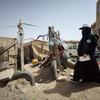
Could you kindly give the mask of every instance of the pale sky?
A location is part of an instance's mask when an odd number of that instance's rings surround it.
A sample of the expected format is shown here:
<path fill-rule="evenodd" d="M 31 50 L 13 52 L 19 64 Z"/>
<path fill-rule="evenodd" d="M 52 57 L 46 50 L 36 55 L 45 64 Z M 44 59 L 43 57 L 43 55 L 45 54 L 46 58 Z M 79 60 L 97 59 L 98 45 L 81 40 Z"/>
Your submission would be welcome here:
<path fill-rule="evenodd" d="M 80 40 L 81 36 L 81 31 L 79 31 L 79 27 L 83 26 L 82 25 L 82 24 L 86 24 L 91 25 L 96 19 L 96 4 L 97 0 L 0 0 L 0 36 L 16 37 L 17 35 L 17 31 L 18 31 L 17 27 L 4 28 L 2 27 L 9 26 L 17 25 L 20 17 L 21 18 L 23 22 L 24 22 L 37 25 L 41 27 L 32 27 L 26 26 L 24 27 L 25 39 L 28 38 L 36 38 L 38 35 L 43 34 L 47 34 L 48 30 L 48 26 L 53 25 L 54 25 L 55 29 L 55 31 L 59 30 L 61 33 L 61 38 L 65 40 Z"/>

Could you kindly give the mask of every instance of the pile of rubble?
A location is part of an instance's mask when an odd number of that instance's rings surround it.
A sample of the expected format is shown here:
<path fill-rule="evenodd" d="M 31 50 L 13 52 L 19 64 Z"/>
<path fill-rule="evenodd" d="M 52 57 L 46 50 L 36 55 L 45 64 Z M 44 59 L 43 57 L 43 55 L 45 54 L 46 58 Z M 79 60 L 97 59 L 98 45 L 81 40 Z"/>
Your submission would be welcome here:
<path fill-rule="evenodd" d="M 32 87 L 29 82 L 24 79 L 17 79 L 19 80 L 12 81 L 7 84 L 8 85 L 4 87 L 0 87 L 0 98 L 1 96 L 0 100 L 31 100 L 28 98 L 31 98 L 30 95 L 29 91 L 30 92 L 32 92 Z"/>

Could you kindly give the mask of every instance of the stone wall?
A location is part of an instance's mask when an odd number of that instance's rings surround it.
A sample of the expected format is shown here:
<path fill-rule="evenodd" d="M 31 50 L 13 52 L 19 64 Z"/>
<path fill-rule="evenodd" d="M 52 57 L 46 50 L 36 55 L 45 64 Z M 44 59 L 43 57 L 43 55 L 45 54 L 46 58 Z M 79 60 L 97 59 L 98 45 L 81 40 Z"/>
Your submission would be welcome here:
<path fill-rule="evenodd" d="M 11 67 L 12 65 L 15 66 L 16 65 L 15 61 L 16 63 L 15 59 L 17 58 L 15 58 L 16 52 L 15 54 L 16 49 L 14 45 L 13 47 L 12 47 L 4 53 L 1 55 L 0 56 L 0 61 L 1 63 L 5 62 L 3 63 L 8 62 L 7 64 L 9 65 L 5 65 L 4 63 L 4 67 L 6 67 L 10 65 Z M 1 37 L 0 38 L 0 52 L 1 52 L 6 48 L 15 42 L 17 40 L 15 38 Z M 2 64 L 1 67 L 3 66 Z"/>

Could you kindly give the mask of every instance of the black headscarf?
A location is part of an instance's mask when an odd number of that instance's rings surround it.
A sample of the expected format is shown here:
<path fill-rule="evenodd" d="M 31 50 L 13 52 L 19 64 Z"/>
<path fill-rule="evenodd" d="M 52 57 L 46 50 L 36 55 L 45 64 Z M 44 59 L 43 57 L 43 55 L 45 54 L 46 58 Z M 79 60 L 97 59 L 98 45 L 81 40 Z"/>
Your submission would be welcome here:
<path fill-rule="evenodd" d="M 88 38 L 91 33 L 91 28 L 89 27 L 83 27 L 82 30 L 82 39 L 86 39 L 85 40 Z"/>
<path fill-rule="evenodd" d="M 82 29 L 81 27 L 82 33 L 82 38 L 79 43 L 78 48 L 78 55 L 81 56 L 85 53 L 83 52 L 86 52 L 88 48 L 87 47 L 87 42 L 85 42 L 89 39 L 91 32 L 91 28 L 89 27 L 83 27 Z"/>

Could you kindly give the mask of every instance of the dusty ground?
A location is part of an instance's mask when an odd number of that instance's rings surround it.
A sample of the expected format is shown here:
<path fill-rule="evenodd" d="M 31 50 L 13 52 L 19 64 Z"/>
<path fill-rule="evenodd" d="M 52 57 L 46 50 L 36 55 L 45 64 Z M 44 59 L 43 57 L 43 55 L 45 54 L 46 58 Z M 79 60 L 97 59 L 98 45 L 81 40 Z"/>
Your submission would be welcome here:
<path fill-rule="evenodd" d="M 73 83 L 69 81 L 70 76 L 69 75 L 70 72 L 72 72 L 74 71 L 68 68 L 63 74 L 68 77 L 67 80 L 53 81 L 52 82 L 49 68 L 45 68 L 40 70 L 39 68 L 31 68 L 26 66 L 26 68 L 27 70 L 32 72 L 36 80 L 36 82 L 34 86 L 30 86 L 29 82 L 25 81 L 27 80 L 21 79 L 16 81 L 10 82 L 4 87 L 0 87 L 0 100 L 100 100 L 100 84 L 94 83 L 77 84 L 73 84 Z"/>

